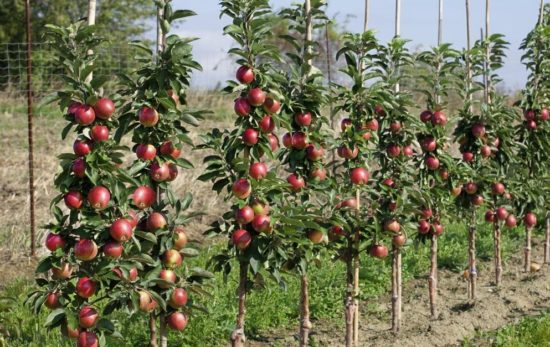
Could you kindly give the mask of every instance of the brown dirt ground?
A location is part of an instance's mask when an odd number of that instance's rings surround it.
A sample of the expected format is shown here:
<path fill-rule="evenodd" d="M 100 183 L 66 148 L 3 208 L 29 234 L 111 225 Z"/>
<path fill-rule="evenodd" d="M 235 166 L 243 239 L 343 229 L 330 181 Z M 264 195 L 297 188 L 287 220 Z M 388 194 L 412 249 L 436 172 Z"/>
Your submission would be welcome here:
<path fill-rule="evenodd" d="M 423 279 L 412 280 L 404 284 L 402 330 L 399 335 L 394 335 L 390 330 L 390 296 L 386 295 L 379 298 L 377 302 L 363 302 L 360 326 L 360 346 L 459 346 L 464 339 L 472 337 L 479 331 L 491 331 L 516 322 L 528 315 L 535 315 L 550 308 L 550 266 L 544 266 L 539 272 L 527 274 L 522 272 L 522 251 L 504 263 L 505 269 L 502 285 L 497 289 L 493 283 L 492 272 L 487 272 L 478 278 L 478 299 L 475 303 L 467 301 L 467 288 L 465 280 L 459 274 L 448 271 L 439 271 L 439 286 L 438 307 L 440 315 L 438 320 L 431 320 L 427 292 L 427 281 Z M 336 326 L 331 322 L 317 321 L 314 325 L 311 336 L 315 346 L 344 346 L 344 326 L 340 324 Z M 296 331 L 270 331 L 262 341 L 251 341 L 249 347 L 272 346 L 289 346 L 298 345 Z M 542 242 L 534 241 L 534 261 L 541 259 Z M 492 264 L 486 263 L 486 268 L 491 270 Z"/>

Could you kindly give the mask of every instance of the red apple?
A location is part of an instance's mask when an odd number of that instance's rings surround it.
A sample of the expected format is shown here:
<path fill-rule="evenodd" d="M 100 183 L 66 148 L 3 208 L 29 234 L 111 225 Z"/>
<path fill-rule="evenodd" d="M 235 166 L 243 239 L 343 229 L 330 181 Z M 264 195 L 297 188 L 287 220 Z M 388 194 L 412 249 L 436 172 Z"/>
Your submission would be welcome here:
<path fill-rule="evenodd" d="M 111 258 L 115 259 L 121 257 L 124 251 L 124 248 L 121 243 L 114 241 L 107 241 L 103 247 L 103 252 L 107 258 Z"/>
<path fill-rule="evenodd" d="M 480 152 L 483 158 L 489 158 L 491 156 L 492 152 L 491 147 L 488 145 L 484 145 L 480 147 Z"/>
<path fill-rule="evenodd" d="M 176 282 L 177 278 L 176 274 L 173 270 L 169 269 L 162 269 L 159 274 L 159 279 L 170 283 L 158 283 L 157 286 L 163 289 L 167 289 L 169 288 Z"/>
<path fill-rule="evenodd" d="M 292 145 L 295 149 L 302 150 L 306 148 L 308 144 L 307 143 L 307 136 L 305 133 L 301 132 L 294 132 L 292 135 Z"/>
<path fill-rule="evenodd" d="M 400 122 L 392 122 L 390 125 L 390 131 L 393 133 L 397 133 L 401 130 L 402 126 Z"/>
<path fill-rule="evenodd" d="M 527 212 L 529 213 L 526 213 L 523 219 L 524 223 L 527 228 L 533 228 L 537 223 L 537 218 L 535 214 L 531 212 Z"/>
<path fill-rule="evenodd" d="M 181 254 L 177 250 L 173 249 L 170 249 L 165 251 L 162 257 L 163 263 L 168 269 L 172 269 L 178 267 L 182 264 L 183 259 Z"/>
<path fill-rule="evenodd" d="M 169 90 L 167 90 L 167 95 L 173 100 L 177 107 L 178 106 L 180 105 L 180 97 L 177 92 L 171 89 Z"/>
<path fill-rule="evenodd" d="M 85 299 L 92 297 L 96 292 L 97 290 L 97 284 L 95 281 L 88 277 L 81 277 L 83 278 L 79 278 L 76 284 L 75 290 L 77 294 L 77 295 Z"/>
<path fill-rule="evenodd" d="M 494 195 L 503 195 L 505 192 L 505 185 L 499 182 L 496 182 L 492 184 L 491 188 Z"/>
<path fill-rule="evenodd" d="M 71 116 L 74 118 L 76 112 L 83 104 L 79 102 L 75 101 L 73 101 L 68 107 L 67 111 L 67 115 Z"/>
<path fill-rule="evenodd" d="M 238 224 L 243 225 L 247 224 L 253 221 L 255 215 L 253 210 L 251 206 L 246 205 L 236 211 L 236 215 L 235 218 Z"/>
<path fill-rule="evenodd" d="M 351 170 L 350 177 L 352 183 L 358 185 L 360 185 L 367 184 L 369 179 L 369 173 L 366 169 L 359 167 Z"/>
<path fill-rule="evenodd" d="M 253 178 L 257 180 L 261 180 L 265 178 L 266 177 L 268 173 L 268 169 L 266 164 L 262 162 L 256 162 L 251 165 L 249 169 L 249 175 Z"/>
<path fill-rule="evenodd" d="M 85 239 L 81 239 L 74 245 L 74 253 L 77 259 L 84 261 L 89 261 L 95 258 L 98 252 L 98 248 L 96 244 L 93 240 Z"/>
<path fill-rule="evenodd" d="M 363 129 L 367 129 L 373 131 L 377 131 L 379 128 L 379 124 L 377 120 L 378 119 L 372 118 L 374 119 L 369 120 L 363 125 Z"/>
<path fill-rule="evenodd" d="M 420 115 L 420 120 L 425 123 L 431 121 L 433 115 L 431 111 L 427 110 L 424 110 Z"/>
<path fill-rule="evenodd" d="M 259 126 L 262 132 L 267 133 L 272 133 L 275 128 L 275 123 L 273 119 L 270 115 L 266 115 L 260 120 L 259 125 Z"/>
<path fill-rule="evenodd" d="M 329 229 L 328 237 L 330 242 L 331 241 L 337 240 L 339 239 L 346 234 L 345 233 L 344 229 L 341 226 L 335 225 Z"/>
<path fill-rule="evenodd" d="M 266 215 L 268 214 L 270 210 L 270 206 L 267 204 L 259 200 L 255 199 L 254 200 L 251 205 L 255 215 Z"/>
<path fill-rule="evenodd" d="M 508 212 L 505 207 L 500 207 L 496 209 L 496 213 L 495 213 L 497 218 L 502 221 L 506 220 L 506 219 L 508 216 Z"/>
<path fill-rule="evenodd" d="M 472 152 L 466 151 L 462 153 L 462 157 L 464 162 L 472 162 L 474 159 L 474 154 Z"/>
<path fill-rule="evenodd" d="M 246 97 L 241 97 L 237 99 L 236 98 L 234 106 L 234 110 L 238 115 L 243 116 L 247 116 L 252 110 L 251 106 L 248 101 Z"/>
<path fill-rule="evenodd" d="M 112 100 L 108 98 L 104 97 L 98 100 L 93 106 L 95 113 L 95 115 L 99 118 L 104 120 L 108 120 L 112 115 L 115 111 L 115 106 Z"/>
<path fill-rule="evenodd" d="M 406 237 L 404 234 L 401 234 L 393 236 L 392 240 L 392 244 L 397 247 L 401 247 L 405 245 L 406 241 Z"/>
<path fill-rule="evenodd" d="M 99 341 L 97 336 L 94 332 L 86 331 L 81 331 L 78 336 L 77 343 L 77 347 L 99 347 Z"/>
<path fill-rule="evenodd" d="M 467 194 L 473 195 L 474 194 L 478 191 L 478 187 L 476 183 L 472 182 L 469 182 L 464 185 L 464 190 L 465 190 Z"/>
<path fill-rule="evenodd" d="M 277 136 L 273 134 L 267 134 L 271 149 L 273 152 L 277 150 L 279 147 L 279 140 Z"/>
<path fill-rule="evenodd" d="M 439 175 L 442 180 L 447 180 L 449 177 L 449 172 L 445 169 L 440 169 L 439 171 Z"/>
<path fill-rule="evenodd" d="M 343 208 L 357 209 L 357 200 L 354 198 L 349 198 L 342 201 L 341 206 Z"/>
<path fill-rule="evenodd" d="M 249 90 L 247 97 L 247 99 L 250 105 L 255 106 L 260 106 L 264 104 L 266 97 L 266 93 L 260 88 L 256 87 Z"/>
<path fill-rule="evenodd" d="M 86 329 L 91 328 L 96 324 L 99 318 L 99 314 L 97 312 L 93 307 L 86 305 L 81 308 L 79 312 L 79 324 L 81 327 Z"/>
<path fill-rule="evenodd" d="M 508 215 L 505 221 L 505 225 L 510 228 L 512 228 L 516 226 L 517 224 L 517 220 L 515 216 L 510 214 L 511 215 Z"/>
<path fill-rule="evenodd" d="M 71 209 L 79 209 L 82 207 L 83 201 L 83 197 L 81 193 L 77 191 L 70 191 L 64 195 L 64 201 L 66 206 Z"/>
<path fill-rule="evenodd" d="M 524 117 L 526 121 L 532 121 L 536 119 L 536 114 L 534 110 L 529 109 L 524 111 Z"/>
<path fill-rule="evenodd" d="M 387 147 L 386 151 L 389 157 L 390 157 L 394 158 L 399 156 L 401 152 L 401 148 L 399 145 L 395 144 L 391 144 Z"/>
<path fill-rule="evenodd" d="M 373 257 L 381 259 L 386 258 L 388 255 L 388 251 L 387 247 L 383 246 L 384 245 L 374 244 L 376 245 L 372 245 L 368 248 L 369 254 Z"/>
<path fill-rule="evenodd" d="M 183 331 L 185 328 L 188 322 L 188 317 L 184 314 L 180 312 L 177 311 L 170 314 L 166 317 L 166 324 L 172 329 L 178 331 Z"/>
<path fill-rule="evenodd" d="M 160 147 L 160 151 L 162 155 L 172 157 L 170 158 L 176 159 L 180 157 L 181 151 L 181 150 L 174 145 L 173 142 L 168 140 L 163 142 Z"/>
<path fill-rule="evenodd" d="M 152 179 L 157 182 L 162 182 L 168 180 L 170 177 L 170 171 L 168 163 L 165 162 L 161 164 L 158 163 L 160 162 L 154 161 L 149 167 L 149 172 Z"/>
<path fill-rule="evenodd" d="M 474 137 L 479 138 L 483 137 L 486 133 L 486 129 L 484 124 L 480 123 L 476 123 L 472 126 L 471 131 L 471 133 Z"/>
<path fill-rule="evenodd" d="M 188 299 L 188 295 L 185 289 L 183 288 L 175 288 L 172 292 L 168 301 L 168 303 L 172 308 L 177 309 L 183 307 L 187 304 Z"/>
<path fill-rule="evenodd" d="M 91 106 L 87 105 L 82 105 L 76 109 L 74 113 L 75 120 L 79 125 L 83 125 L 84 126 L 89 125 L 93 123 L 96 117 L 94 109 Z"/>
<path fill-rule="evenodd" d="M 435 170 L 439 168 L 440 164 L 438 158 L 432 156 L 428 156 L 425 160 L 426 167 L 431 170 Z"/>
<path fill-rule="evenodd" d="M 269 114 L 273 114 L 277 113 L 280 109 L 281 106 L 279 101 L 271 98 L 269 97 L 267 97 L 264 103 L 263 107 L 265 111 Z"/>
<path fill-rule="evenodd" d="M 59 268 L 57 267 L 53 267 L 51 268 L 52 278 L 58 280 L 62 280 L 70 278 L 73 270 L 70 264 L 68 263 L 62 263 Z"/>
<path fill-rule="evenodd" d="M 156 194 L 154 190 L 148 186 L 140 186 L 135 189 L 132 195 L 133 204 L 140 209 L 144 209 L 149 207 L 155 203 L 156 199 Z"/>
<path fill-rule="evenodd" d="M 156 157 L 157 151 L 155 147 L 153 145 L 149 144 L 140 144 L 136 146 L 136 155 L 138 159 L 146 161 L 148 160 L 152 160 Z"/>
<path fill-rule="evenodd" d="M 462 188 L 460 187 L 453 187 L 451 190 L 451 194 L 452 196 L 457 197 L 461 194 L 462 190 Z"/>
<path fill-rule="evenodd" d="M 142 290 L 138 292 L 139 294 L 139 307 L 140 311 L 144 312 L 149 313 L 155 310 L 158 304 L 153 298 L 151 294 L 146 291 Z"/>
<path fill-rule="evenodd" d="M 412 147 L 413 146 L 407 145 L 402 148 L 403 155 L 404 155 L 408 157 L 415 155 Z"/>
<path fill-rule="evenodd" d="M 147 218 L 146 223 L 146 227 L 148 231 L 153 232 L 160 229 L 164 229 L 166 227 L 167 223 L 166 219 L 162 213 L 156 212 L 152 212 Z"/>
<path fill-rule="evenodd" d="M 537 129 L 537 124 L 535 120 L 530 120 L 532 121 L 527 121 L 526 123 L 526 127 L 531 130 L 533 130 Z"/>
<path fill-rule="evenodd" d="M 243 250 L 247 248 L 250 245 L 252 238 L 251 234 L 246 230 L 242 229 L 237 229 L 239 230 L 234 231 L 231 237 L 232 242 L 238 249 Z"/>
<path fill-rule="evenodd" d="M 314 167 L 310 172 L 308 176 L 311 179 L 316 180 L 323 181 L 326 179 L 327 175 L 327 171 L 323 168 L 319 167 Z"/>
<path fill-rule="evenodd" d="M 59 301 L 60 295 L 59 293 L 55 292 L 51 292 L 46 296 L 46 300 L 44 301 L 44 305 L 51 310 L 53 310 L 60 307 L 61 306 Z"/>
<path fill-rule="evenodd" d="M 53 233 L 49 233 L 46 238 L 46 242 L 45 243 L 46 247 L 49 251 L 54 252 L 58 249 L 62 249 L 65 247 L 66 243 L 64 239 L 61 235 Z"/>
<path fill-rule="evenodd" d="M 539 115 L 539 120 L 544 121 L 548 120 L 550 117 L 550 113 L 549 109 L 545 108 L 542 108 Z"/>
<path fill-rule="evenodd" d="M 439 236 L 443 234 L 444 230 L 444 228 L 442 224 L 438 221 L 434 221 L 432 224 L 430 232 L 435 236 Z"/>
<path fill-rule="evenodd" d="M 426 234 L 430 232 L 430 229 L 431 227 L 428 221 L 424 220 L 420 220 L 418 224 L 418 228 L 417 229 L 420 235 L 421 234 Z"/>
<path fill-rule="evenodd" d="M 169 163 L 168 165 L 169 171 L 169 176 L 167 180 L 168 181 L 170 182 L 175 180 L 177 178 L 178 174 L 178 169 L 177 165 L 173 163 Z"/>
<path fill-rule="evenodd" d="M 109 138 L 109 129 L 107 126 L 101 125 L 96 125 L 91 128 L 90 133 L 91 138 L 96 142 L 100 142 L 107 141 Z"/>
<path fill-rule="evenodd" d="M 428 219 L 432 217 L 433 216 L 433 212 L 431 208 L 427 207 L 426 207 L 421 210 L 421 215 L 424 219 Z"/>
<path fill-rule="evenodd" d="M 116 267 L 112 270 L 119 278 L 128 282 L 133 282 L 137 279 L 138 275 L 138 271 L 136 267 L 131 268 L 128 272 L 128 276 L 126 278 L 125 276 L 121 269 L 118 267 Z"/>
<path fill-rule="evenodd" d="M 341 157 L 347 159 L 353 159 L 357 157 L 359 153 L 359 152 L 358 148 L 354 146 L 354 148 L 350 149 L 347 145 L 343 144 L 338 147 L 337 154 Z"/>
<path fill-rule="evenodd" d="M 437 143 L 435 139 L 432 137 L 430 136 L 423 139 L 422 138 L 421 145 L 422 149 L 427 152 L 431 152 L 435 151 L 437 147 Z"/>
<path fill-rule="evenodd" d="M 310 126 L 312 122 L 312 117 L 311 113 L 307 112 L 303 112 L 305 113 L 296 113 L 294 116 L 294 120 L 298 126 Z"/>
<path fill-rule="evenodd" d="M 81 178 L 85 177 L 86 165 L 86 163 L 84 159 L 80 157 L 80 158 L 75 159 L 72 164 L 71 169 L 75 177 Z"/>
<path fill-rule="evenodd" d="M 317 230 L 308 230 L 306 233 L 308 238 L 312 243 L 316 244 L 320 244 L 324 239 L 324 235 L 321 231 Z"/>
<path fill-rule="evenodd" d="M 247 66 L 240 66 L 236 73 L 236 79 L 241 83 L 245 84 L 249 84 L 254 81 L 254 73 L 252 68 Z"/>
<path fill-rule="evenodd" d="M 258 143 L 259 137 L 259 132 L 255 129 L 251 128 L 247 128 L 243 133 L 242 138 L 242 140 L 246 146 L 252 146 Z"/>
<path fill-rule="evenodd" d="M 447 119 L 445 114 L 441 111 L 437 111 L 435 112 L 434 112 L 432 118 L 431 116 L 431 121 L 433 125 L 438 125 L 445 126 L 447 123 Z"/>
<path fill-rule="evenodd" d="M 303 178 L 304 177 L 300 177 L 295 174 L 292 174 L 287 177 L 287 181 L 290 185 L 291 190 L 297 192 L 301 190 L 301 189 L 305 187 L 305 182 Z"/>
<path fill-rule="evenodd" d="M 183 227 L 182 226 L 178 226 L 174 228 L 173 233 L 173 248 L 177 250 L 178 250 L 184 249 L 188 242 L 188 238 Z"/>
<path fill-rule="evenodd" d="M 97 210 L 101 210 L 107 207 L 110 201 L 111 196 L 109 190 L 102 186 L 94 186 L 89 192 L 87 198 L 88 202 L 92 208 Z"/>
<path fill-rule="evenodd" d="M 317 161 L 321 159 L 324 155 L 325 152 L 323 147 L 312 144 L 311 144 L 306 147 L 306 156 L 308 160 L 313 161 Z"/>
<path fill-rule="evenodd" d="M 395 182 L 394 181 L 392 178 L 385 178 L 382 182 L 382 184 L 389 187 L 393 187 L 395 186 Z"/>
<path fill-rule="evenodd" d="M 473 205 L 478 206 L 482 205 L 484 202 L 484 200 L 482 196 L 480 195 L 475 195 L 471 197 L 471 201 Z"/>
<path fill-rule="evenodd" d="M 341 131 L 343 132 L 347 131 L 345 130 L 353 126 L 353 124 L 352 120 L 348 118 L 345 118 L 341 120 L 341 125 L 340 123 Z"/>
<path fill-rule="evenodd" d="M 258 232 L 267 233 L 271 232 L 271 227 L 270 220 L 269 216 L 263 215 L 258 215 L 253 218 L 253 219 L 251 224 L 252 228 Z"/>
<path fill-rule="evenodd" d="M 232 187 L 232 191 L 235 196 L 240 199 L 245 199 L 250 195 L 252 190 L 251 185 L 249 181 L 243 178 L 242 178 L 240 179 L 239 179 L 234 183 Z"/>
<path fill-rule="evenodd" d="M 374 113 L 381 117 L 383 117 L 385 114 L 384 107 L 383 109 L 382 105 L 377 104 L 374 108 Z"/>
<path fill-rule="evenodd" d="M 492 210 L 487 210 L 484 217 L 485 221 L 489 223 L 494 222 L 495 218 L 495 212 Z"/>
<path fill-rule="evenodd" d="M 75 154 L 79 157 L 82 157 L 88 155 L 92 150 L 92 144 L 89 140 L 85 139 L 76 139 L 73 145 L 73 150 Z"/>
<path fill-rule="evenodd" d="M 292 148 L 292 135 L 289 133 L 285 133 L 282 138 L 283 144 L 285 147 L 286 148 Z"/>
<path fill-rule="evenodd" d="M 159 115 L 158 113 L 155 109 L 145 106 L 140 109 L 138 117 L 139 117 L 139 122 L 145 127 L 154 127 L 159 121 Z"/>
<path fill-rule="evenodd" d="M 79 336 L 80 332 L 81 332 L 79 327 L 70 327 L 67 323 L 63 323 L 60 328 L 62 335 L 67 338 L 72 339 L 77 339 Z"/>
<path fill-rule="evenodd" d="M 388 220 L 384 222 L 384 227 L 383 225 L 384 230 L 390 232 L 395 233 L 399 233 L 401 229 L 401 227 L 398 221 L 396 220 Z"/>

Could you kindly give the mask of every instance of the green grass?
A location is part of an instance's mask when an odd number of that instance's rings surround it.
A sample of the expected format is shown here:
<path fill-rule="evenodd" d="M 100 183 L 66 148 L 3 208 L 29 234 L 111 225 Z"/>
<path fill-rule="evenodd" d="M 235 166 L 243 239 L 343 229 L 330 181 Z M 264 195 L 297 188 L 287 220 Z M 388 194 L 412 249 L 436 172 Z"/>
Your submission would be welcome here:
<path fill-rule="evenodd" d="M 518 324 L 507 326 L 495 332 L 483 332 L 471 339 L 464 341 L 462 345 L 464 347 L 482 346 L 503 347 L 546 347 L 550 346 L 550 310 L 538 317 L 531 317 L 525 318 Z"/>
<path fill-rule="evenodd" d="M 211 285 L 210 292 L 214 297 L 203 301 L 210 310 L 210 315 L 199 313 L 190 319 L 187 329 L 181 334 L 171 333 L 169 345 L 186 346 L 204 345 L 204 341 L 209 341 L 209 346 L 224 345 L 233 328 L 236 315 L 236 294 L 237 280 L 235 270 L 229 278 L 228 283 L 224 284 L 221 274 L 217 274 Z M 0 339 L 3 335 L 9 346 L 43 347 L 48 346 L 70 346 L 61 339 L 58 329 L 48 333 L 42 326 L 48 313 L 44 312 L 35 317 L 23 303 L 26 293 L 32 289 L 32 281 L 18 281 L 7 286 L 0 296 L 4 298 L 0 300 Z M 287 278 L 288 286 L 285 291 L 273 282 L 268 282 L 265 289 L 254 291 L 248 296 L 247 307 L 246 335 L 250 338 L 259 338 L 271 329 L 297 329 L 299 286 L 298 279 L 290 275 Z M 313 267 L 310 271 L 311 312 L 313 320 L 323 320 L 335 323 L 333 328 L 343 330 L 342 308 L 344 288 L 344 263 L 329 260 L 328 253 L 319 267 Z M 465 228 L 457 225 L 450 225 L 440 242 L 440 266 L 458 272 L 467 266 L 466 245 L 467 240 Z M 391 270 L 390 260 L 381 261 L 365 257 L 362 261 L 361 278 L 361 287 L 363 298 L 367 299 L 379 296 L 389 290 Z M 115 315 L 118 330 L 126 337 L 124 341 L 111 341 L 108 345 L 117 345 L 117 347 L 146 346 L 148 333 L 146 326 L 145 316 L 134 316 L 129 323 L 122 315 Z M 403 260 L 403 271 L 405 279 L 427 275 L 429 265 L 429 250 L 427 246 L 413 245 L 406 248 Z M 492 251 L 492 238 L 488 225 L 480 227 L 478 241 L 479 257 L 488 259 Z M 218 245 L 202 249 L 201 256 L 187 261 L 191 266 L 195 265 L 204 266 L 208 258 L 216 253 Z M 503 243 L 504 258 L 508 255 L 511 249 L 519 245 L 519 239 L 506 237 Z"/>

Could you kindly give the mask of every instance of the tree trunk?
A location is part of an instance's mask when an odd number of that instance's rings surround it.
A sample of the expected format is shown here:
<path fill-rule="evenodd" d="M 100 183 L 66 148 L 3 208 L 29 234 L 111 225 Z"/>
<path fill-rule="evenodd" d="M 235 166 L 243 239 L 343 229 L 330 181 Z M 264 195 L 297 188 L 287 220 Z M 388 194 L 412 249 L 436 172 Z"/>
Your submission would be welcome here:
<path fill-rule="evenodd" d="M 401 253 L 399 247 L 393 246 L 392 253 L 392 295 L 391 299 L 392 305 L 392 331 L 397 334 L 400 330 L 401 309 L 400 290 L 400 283 L 401 271 L 400 267 L 401 263 Z"/>
<path fill-rule="evenodd" d="M 524 271 L 526 272 L 530 272 L 531 262 L 531 228 L 526 226 L 525 229 L 526 238 L 525 239 L 525 246 L 524 265 Z"/>
<path fill-rule="evenodd" d="M 477 278 L 476 261 L 476 225 L 477 221 L 476 216 L 476 212 L 475 207 L 472 211 L 471 219 L 469 229 L 469 291 L 470 299 L 475 300 L 476 298 L 476 282 Z"/>
<path fill-rule="evenodd" d="M 431 242 L 431 265 L 429 279 L 429 290 L 430 310 L 432 319 L 436 319 L 437 317 L 437 282 L 438 273 L 437 272 L 438 267 L 437 263 L 438 245 L 438 239 L 436 235 L 432 235 Z"/>
<path fill-rule="evenodd" d="M 346 262 L 346 277 L 347 285 L 345 303 L 346 334 L 345 341 L 347 347 L 352 347 L 354 344 L 354 328 L 354 318 L 356 311 L 355 305 L 355 301 L 353 295 L 354 289 L 353 252 L 353 240 L 348 239 L 349 244 L 348 248 L 348 252 Z"/>
<path fill-rule="evenodd" d="M 150 338 L 149 347 L 158 347 L 157 338 L 156 320 L 155 315 L 154 313 L 151 313 L 149 319 L 149 326 Z"/>
<path fill-rule="evenodd" d="M 550 263 L 550 216 L 546 218 L 546 231 L 544 247 L 544 263 Z"/>
<path fill-rule="evenodd" d="M 160 327 L 159 331 L 160 335 L 160 347 L 168 347 L 168 334 L 166 322 L 166 314 L 165 316 L 164 314 L 160 316 Z"/>
<path fill-rule="evenodd" d="M 240 264 L 239 282 L 238 293 L 238 311 L 236 324 L 236 328 L 232 333 L 230 338 L 232 347 L 243 347 L 246 341 L 246 338 L 244 330 L 246 309 L 245 305 L 246 299 L 246 288 L 248 272 L 248 263 L 241 261 Z"/>
<path fill-rule="evenodd" d="M 355 310 L 353 317 L 353 342 L 355 346 L 359 346 L 359 321 L 360 317 L 359 312 L 359 300 L 360 264 L 359 254 L 360 242 L 360 232 L 358 228 L 354 235 L 354 248 L 353 271 L 353 303 Z M 356 215 L 360 216 L 361 202 L 360 190 L 358 188 L 356 191 L 356 196 L 357 206 Z"/>
<path fill-rule="evenodd" d="M 301 291 L 300 310 L 301 314 L 300 329 L 300 347 L 308 346 L 309 335 L 312 325 L 310 320 L 309 303 L 309 286 L 307 273 L 301 276 Z"/>
<path fill-rule="evenodd" d="M 495 217 L 493 222 L 494 240 L 495 264 L 495 285 L 498 286 L 501 284 L 502 274 L 502 270 L 501 247 L 501 233 L 500 226 L 498 218 Z M 496 203 L 495 206 L 496 208 Z"/>

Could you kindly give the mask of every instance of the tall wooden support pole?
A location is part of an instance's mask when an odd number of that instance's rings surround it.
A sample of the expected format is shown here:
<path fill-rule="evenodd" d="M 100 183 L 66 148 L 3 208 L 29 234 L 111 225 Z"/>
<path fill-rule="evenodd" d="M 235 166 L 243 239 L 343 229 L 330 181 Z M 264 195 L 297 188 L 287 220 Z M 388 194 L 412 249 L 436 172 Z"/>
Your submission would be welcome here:
<path fill-rule="evenodd" d="M 495 285 L 498 286 L 501 284 L 502 278 L 502 268 L 501 245 L 501 232 L 500 223 L 499 219 L 495 217 L 493 223 L 493 227 L 494 249 L 495 257 L 494 261 L 495 265 Z M 496 195 L 493 200 L 493 205 L 496 210 L 497 200 Z"/>
<path fill-rule="evenodd" d="M 438 45 L 440 45 L 442 44 L 443 36 L 443 26 L 444 6 L 444 2 L 443 0 L 439 0 L 439 6 L 438 25 Z"/>
<path fill-rule="evenodd" d="M 476 299 L 477 274 L 476 263 L 476 228 L 477 218 L 476 209 L 472 207 L 471 213 L 471 217 L 469 229 L 469 284 L 469 293 L 471 301 Z"/>
<path fill-rule="evenodd" d="M 485 101 L 487 105 L 491 104 L 491 91 L 492 89 L 490 75 L 490 48 L 488 42 L 486 45 L 486 53 L 485 70 L 486 82 L 485 86 L 486 94 L 486 99 Z M 485 35 L 484 37 L 487 42 L 490 35 L 490 0 L 486 0 L 486 5 L 485 28 Z"/>
<path fill-rule="evenodd" d="M 400 331 L 402 306 L 402 275 L 401 270 L 402 256 L 400 247 L 393 245 L 392 248 L 392 332 L 397 333 Z M 396 0 L 395 13 L 395 37 L 399 37 L 401 33 L 401 0 Z M 394 92 L 399 93 L 400 89 L 399 83 L 396 83 Z"/>
<path fill-rule="evenodd" d="M 545 265 L 550 263 L 550 215 L 548 215 L 546 219 L 545 241 L 544 242 L 544 261 Z M 540 0 L 539 25 L 543 25 L 544 21 L 544 0 Z"/>
<path fill-rule="evenodd" d="M 27 40 L 27 114 L 28 136 L 28 148 L 29 194 L 30 211 L 29 209 L 31 241 L 31 256 L 36 256 L 36 234 L 35 219 L 34 174 L 34 157 L 33 134 L 33 99 L 32 76 L 32 42 L 31 19 L 31 15 L 30 0 L 25 0 L 25 8 Z"/>
<path fill-rule="evenodd" d="M 473 111 L 472 104 L 473 96 L 471 92 L 470 92 L 472 84 L 472 73 L 470 57 L 471 43 L 471 32 L 470 25 L 471 21 L 470 16 L 470 0 L 465 0 L 466 6 L 466 34 L 467 38 L 466 43 L 467 47 L 466 48 L 466 55 L 465 55 L 467 75 L 467 83 L 466 87 L 468 91 L 468 98 L 470 103 L 469 106 L 469 111 L 471 112 Z"/>
<path fill-rule="evenodd" d="M 364 19 L 364 31 L 367 31 L 369 26 L 369 20 L 370 4 L 370 0 L 365 0 L 365 4 Z"/>
<path fill-rule="evenodd" d="M 353 275 L 353 304 L 354 308 L 353 323 L 353 336 L 354 346 L 359 346 L 359 321 L 360 317 L 359 308 L 359 300 L 360 288 L 359 284 L 360 280 L 360 260 L 359 256 L 360 240 L 360 230 L 356 228 L 354 238 L 354 252 Z M 356 193 L 357 206 L 356 213 L 358 218 L 360 214 L 361 204 L 361 198 L 360 190 L 361 189 L 357 188 Z"/>
<path fill-rule="evenodd" d="M 95 0 L 89 0 L 88 5 L 88 13 L 87 22 L 89 26 L 95 25 L 96 21 L 96 7 L 97 1 Z M 90 73 L 86 78 L 86 82 L 90 83 L 93 77 L 93 73 Z M 93 55 L 93 50 L 89 49 L 87 53 L 89 55 Z"/>
<path fill-rule="evenodd" d="M 524 260 L 524 272 L 530 272 L 531 266 L 531 248 L 532 228 L 527 226 L 525 226 L 525 239 Z"/>

